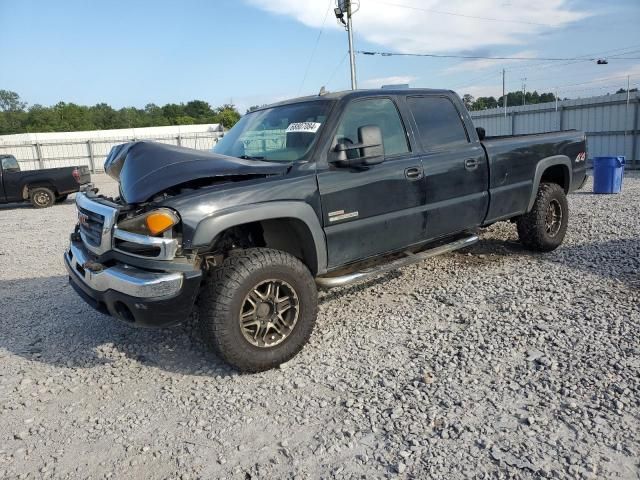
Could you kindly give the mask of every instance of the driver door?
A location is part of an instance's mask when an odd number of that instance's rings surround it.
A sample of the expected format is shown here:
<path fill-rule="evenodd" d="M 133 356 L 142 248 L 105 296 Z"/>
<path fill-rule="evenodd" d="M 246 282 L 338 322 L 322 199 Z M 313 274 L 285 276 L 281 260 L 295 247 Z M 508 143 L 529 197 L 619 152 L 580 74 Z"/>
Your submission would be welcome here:
<path fill-rule="evenodd" d="M 318 171 L 318 181 L 328 253 L 328 267 L 332 268 L 383 253 L 402 249 L 423 239 L 426 229 L 426 219 L 424 211 L 426 196 L 422 165 L 420 154 L 414 154 L 411 150 L 408 136 L 395 102 L 389 97 L 372 97 L 352 100 L 345 108 L 333 136 L 326 169 Z M 376 165 L 344 167 L 335 162 L 338 155 L 334 149 L 339 142 L 346 145 L 358 143 L 358 128 L 373 124 L 381 129 L 384 151 L 384 160 Z M 360 150 L 351 150 L 357 155 Z"/>
<path fill-rule="evenodd" d="M 2 174 L 2 188 L 0 192 L 4 201 L 9 202 L 22 200 L 20 188 L 20 167 L 14 156 L 8 156 L 1 159 Z"/>

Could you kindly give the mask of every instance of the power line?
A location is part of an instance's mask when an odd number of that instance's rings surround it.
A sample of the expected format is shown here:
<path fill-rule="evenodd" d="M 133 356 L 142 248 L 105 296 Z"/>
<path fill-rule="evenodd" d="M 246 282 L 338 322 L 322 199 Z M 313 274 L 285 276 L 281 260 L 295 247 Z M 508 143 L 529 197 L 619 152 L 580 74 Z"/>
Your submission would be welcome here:
<path fill-rule="evenodd" d="M 574 58 L 544 57 L 494 57 L 474 55 L 458 55 L 438 54 L 424 53 L 426 54 L 408 53 L 385 52 L 373 51 L 356 51 L 356 53 L 364 55 L 389 57 L 392 56 L 419 57 L 442 58 L 477 59 L 494 60 L 508 60 L 531 61 L 541 60 L 546 61 L 560 61 L 583 60 L 589 60 L 594 61 L 599 59 L 593 58 L 585 59 L 573 57 Z M 613 58 L 616 60 L 640 60 L 640 57 L 625 57 L 623 58 Z"/>
<path fill-rule="evenodd" d="M 518 20 L 503 19 L 470 15 L 453 12 L 417 7 L 385 1 L 378 2 L 384 4 L 391 6 L 408 9 L 412 10 L 439 14 L 466 18 L 470 19 L 488 21 L 508 23 L 514 23 L 532 25 L 550 27 L 551 25 L 541 23 Z"/>
<path fill-rule="evenodd" d="M 324 27 L 333 3 L 333 0 L 329 0 L 328 6 L 325 15 L 319 32 L 308 63 L 301 83 L 298 92 L 298 97 L 301 92 L 305 82 L 320 41 L 320 39 L 323 33 Z"/>
<path fill-rule="evenodd" d="M 346 59 L 349 55 L 349 52 L 346 52 L 331 74 L 329 78 L 325 84 L 327 86 L 330 84 L 333 79 L 335 75 L 343 64 Z"/>

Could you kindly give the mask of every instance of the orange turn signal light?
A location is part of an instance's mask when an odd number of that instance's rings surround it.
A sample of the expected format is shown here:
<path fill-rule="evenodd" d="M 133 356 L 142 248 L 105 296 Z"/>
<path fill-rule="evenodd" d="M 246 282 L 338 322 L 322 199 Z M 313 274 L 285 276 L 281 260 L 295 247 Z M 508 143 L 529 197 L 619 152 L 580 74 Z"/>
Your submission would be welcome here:
<path fill-rule="evenodd" d="M 153 212 L 147 215 L 145 221 L 147 228 L 152 235 L 157 235 L 166 231 L 175 225 L 178 221 L 176 215 L 171 213 L 167 211 L 159 211 L 157 212 Z"/>

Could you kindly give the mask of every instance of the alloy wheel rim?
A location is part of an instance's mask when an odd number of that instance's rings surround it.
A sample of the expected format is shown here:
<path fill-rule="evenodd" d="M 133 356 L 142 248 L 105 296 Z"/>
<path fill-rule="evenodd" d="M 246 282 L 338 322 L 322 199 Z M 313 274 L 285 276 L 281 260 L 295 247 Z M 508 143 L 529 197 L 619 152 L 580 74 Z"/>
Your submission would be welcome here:
<path fill-rule="evenodd" d="M 555 237 L 560 230 L 562 223 L 562 207 L 558 201 L 554 199 L 549 204 L 546 215 L 545 222 L 545 230 L 547 234 L 551 237 Z"/>
<path fill-rule="evenodd" d="M 282 280 L 270 279 L 261 282 L 254 286 L 244 298 L 239 316 L 240 329 L 245 339 L 254 346 L 261 348 L 268 348 L 273 347 L 281 343 L 289 337 L 298 321 L 299 313 L 299 300 L 296 290 L 288 283 Z"/>

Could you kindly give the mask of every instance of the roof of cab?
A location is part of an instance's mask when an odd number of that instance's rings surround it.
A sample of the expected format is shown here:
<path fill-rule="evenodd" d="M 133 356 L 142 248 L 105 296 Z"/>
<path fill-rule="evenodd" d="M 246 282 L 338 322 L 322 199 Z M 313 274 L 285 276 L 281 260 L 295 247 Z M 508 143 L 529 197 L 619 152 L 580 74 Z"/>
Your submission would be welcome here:
<path fill-rule="evenodd" d="M 290 104 L 305 102 L 327 100 L 340 100 L 346 97 L 357 97 L 373 95 L 388 96 L 386 95 L 429 94 L 456 94 L 452 90 L 420 88 L 402 88 L 394 89 L 390 88 L 388 89 L 370 89 L 348 90 L 333 92 L 329 92 L 322 94 L 293 98 L 267 105 L 255 110 L 260 110 Z"/>

